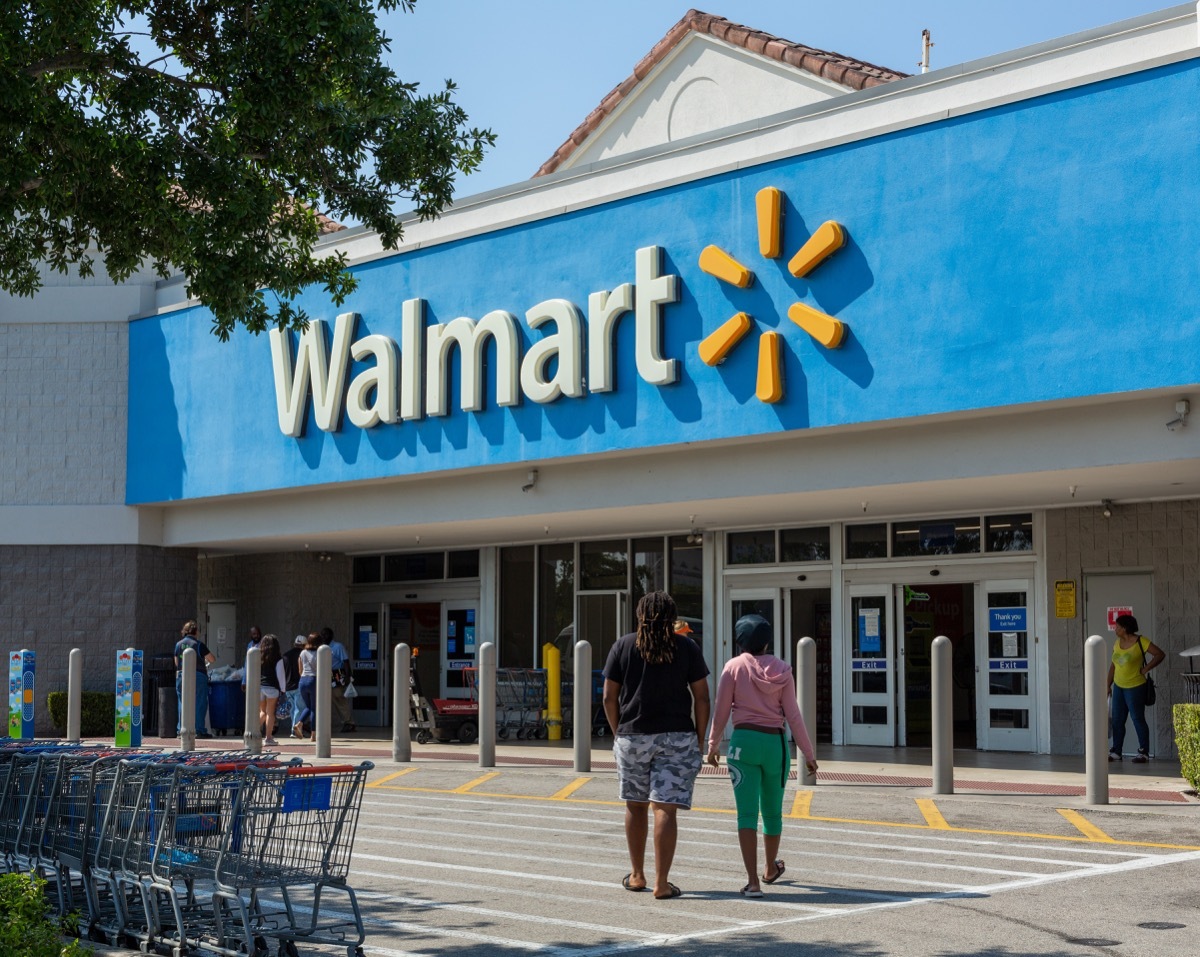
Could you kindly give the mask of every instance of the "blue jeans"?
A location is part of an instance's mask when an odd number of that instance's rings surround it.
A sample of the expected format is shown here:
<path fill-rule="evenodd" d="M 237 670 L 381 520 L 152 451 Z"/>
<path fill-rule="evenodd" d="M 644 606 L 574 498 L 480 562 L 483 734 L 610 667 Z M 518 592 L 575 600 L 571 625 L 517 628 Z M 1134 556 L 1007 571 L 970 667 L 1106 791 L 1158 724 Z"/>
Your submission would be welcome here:
<path fill-rule="evenodd" d="M 208 693 L 208 677 L 205 671 L 197 669 L 196 676 L 195 715 L 194 729 L 197 734 L 207 733 Z M 177 671 L 176 678 L 177 704 L 177 715 L 182 715 L 182 673 Z M 177 716 L 176 735 L 180 734 L 179 720 Z"/>
<path fill-rule="evenodd" d="M 1149 755 L 1149 732 L 1145 714 L 1146 684 L 1130 688 L 1123 688 L 1115 684 L 1112 686 L 1111 715 L 1112 750 L 1118 754 L 1122 753 L 1125 738 L 1127 717 L 1132 719 L 1140 750 Z"/>
<path fill-rule="evenodd" d="M 314 724 L 316 680 L 315 676 L 301 676 L 299 683 L 299 693 L 303 706 L 298 716 L 293 717 L 293 724 Z"/>

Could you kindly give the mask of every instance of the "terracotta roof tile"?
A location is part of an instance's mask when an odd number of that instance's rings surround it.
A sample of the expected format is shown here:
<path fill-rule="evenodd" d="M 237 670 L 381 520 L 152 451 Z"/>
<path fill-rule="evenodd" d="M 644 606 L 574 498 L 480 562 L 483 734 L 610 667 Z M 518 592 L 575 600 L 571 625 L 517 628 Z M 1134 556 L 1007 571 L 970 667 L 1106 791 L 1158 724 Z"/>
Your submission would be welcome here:
<path fill-rule="evenodd" d="M 908 76 L 903 73 L 831 52 L 792 42 L 692 8 L 668 32 L 635 67 L 631 75 L 609 93 L 555 152 L 535 173 L 535 177 L 553 172 L 597 129 L 640 80 L 645 78 L 690 31 L 705 34 L 856 90 L 874 87 Z"/>

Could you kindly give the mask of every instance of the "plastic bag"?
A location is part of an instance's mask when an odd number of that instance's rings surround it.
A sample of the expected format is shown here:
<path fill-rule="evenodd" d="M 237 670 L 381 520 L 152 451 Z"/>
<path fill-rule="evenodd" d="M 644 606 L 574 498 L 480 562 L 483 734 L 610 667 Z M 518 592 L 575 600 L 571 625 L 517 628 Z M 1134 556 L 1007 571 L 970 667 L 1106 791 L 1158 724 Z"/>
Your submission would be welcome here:
<path fill-rule="evenodd" d="M 352 679 L 350 679 L 345 686 L 344 695 L 345 698 L 353 698 L 358 696 L 358 693 L 355 687 Z"/>

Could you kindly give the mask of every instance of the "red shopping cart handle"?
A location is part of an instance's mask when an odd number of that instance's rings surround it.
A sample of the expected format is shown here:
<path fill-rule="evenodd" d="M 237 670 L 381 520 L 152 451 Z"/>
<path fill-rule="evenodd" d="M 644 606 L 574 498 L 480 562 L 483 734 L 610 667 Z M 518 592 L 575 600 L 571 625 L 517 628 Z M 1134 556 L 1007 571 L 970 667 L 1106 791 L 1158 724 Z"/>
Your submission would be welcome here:
<path fill-rule="evenodd" d="M 341 765 L 337 766 L 306 766 L 289 768 L 287 772 L 287 776 L 302 776 L 332 773 L 340 773 L 351 772 L 359 770 L 359 766 L 347 765 Z"/>

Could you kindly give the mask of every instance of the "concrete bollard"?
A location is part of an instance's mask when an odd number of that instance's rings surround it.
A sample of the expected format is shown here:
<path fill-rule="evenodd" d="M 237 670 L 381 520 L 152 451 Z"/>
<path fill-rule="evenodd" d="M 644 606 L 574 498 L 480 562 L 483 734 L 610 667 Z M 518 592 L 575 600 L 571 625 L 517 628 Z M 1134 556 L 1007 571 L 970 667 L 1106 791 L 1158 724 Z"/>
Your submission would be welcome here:
<path fill-rule="evenodd" d="M 816 734 L 816 642 L 810 637 L 805 636 L 800 639 L 797 646 L 797 666 L 796 685 L 797 703 L 807 729 L 815 748 Z M 817 783 L 815 774 L 810 773 L 805 765 L 803 753 L 797 756 L 798 782 L 804 786 L 813 786 Z"/>
<path fill-rule="evenodd" d="M 331 755 L 332 667 L 332 649 L 327 645 L 322 645 L 317 649 L 316 662 L 316 712 L 314 723 L 316 742 L 315 757 L 328 759 Z"/>
<path fill-rule="evenodd" d="M 81 707 L 83 664 L 83 654 L 81 649 L 75 648 L 69 653 L 68 693 L 67 730 L 66 740 L 70 743 L 78 743 L 81 739 Z"/>
<path fill-rule="evenodd" d="M 1108 741 L 1107 681 L 1108 655 L 1105 639 L 1098 635 L 1093 635 L 1086 640 L 1084 651 L 1085 756 L 1086 803 L 1090 805 L 1105 805 L 1109 803 L 1109 773 L 1107 757 Z"/>
<path fill-rule="evenodd" d="M 186 648 L 181 655 L 179 726 L 180 750 L 184 752 L 194 751 L 196 746 L 195 711 L 196 707 L 196 651 L 192 648 Z"/>
<path fill-rule="evenodd" d="M 393 663 L 393 762 L 411 762 L 412 754 L 410 721 L 411 699 L 411 649 L 406 643 L 400 643 L 394 648 Z"/>
<path fill-rule="evenodd" d="M 947 636 L 937 636 L 932 643 L 931 651 L 932 673 L 931 677 L 932 693 L 932 789 L 933 794 L 954 794 L 953 739 L 953 645 Z"/>
<path fill-rule="evenodd" d="M 255 754 L 262 754 L 263 738 L 260 726 L 261 669 L 261 651 L 257 646 L 248 650 L 245 661 L 244 683 L 245 689 L 244 714 L 244 731 L 243 738 L 245 750 Z"/>
<path fill-rule="evenodd" d="M 486 642 L 479 647 L 478 656 L 478 724 L 479 766 L 486 768 L 495 767 L 496 717 L 496 649 L 494 643 Z"/>
<path fill-rule="evenodd" d="M 591 771 L 591 753 L 593 698 L 592 665 L 592 649 L 589 641 L 581 640 L 576 642 L 574 649 L 573 729 L 574 741 L 574 771 Z"/>

